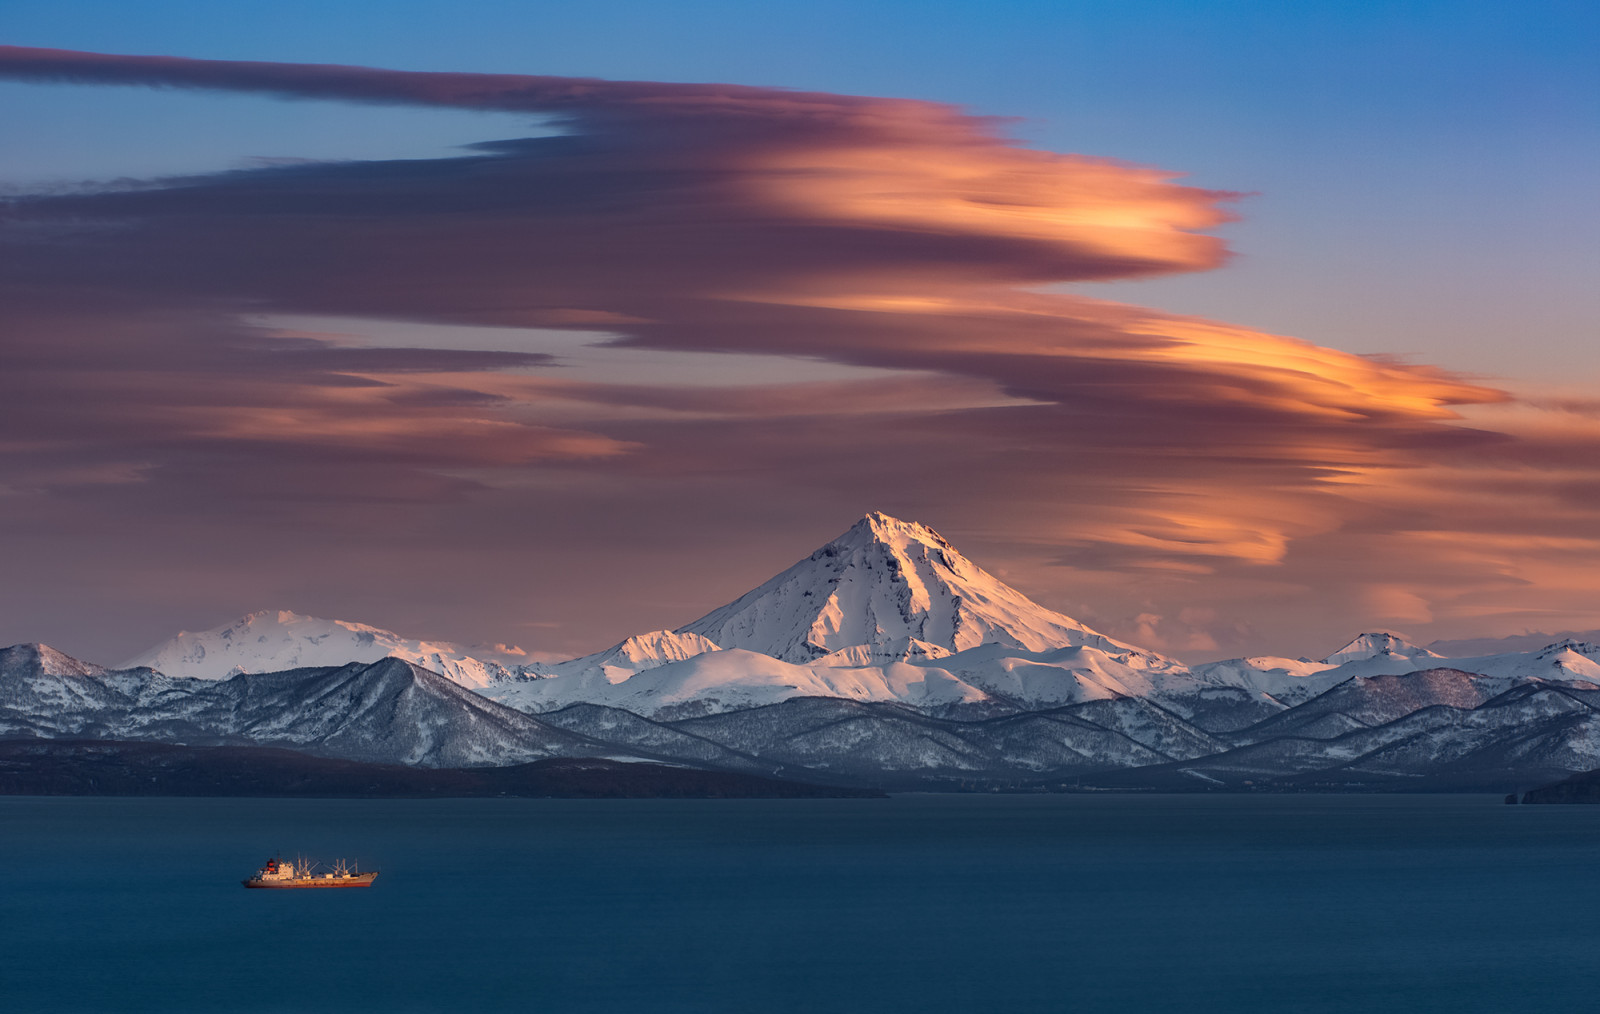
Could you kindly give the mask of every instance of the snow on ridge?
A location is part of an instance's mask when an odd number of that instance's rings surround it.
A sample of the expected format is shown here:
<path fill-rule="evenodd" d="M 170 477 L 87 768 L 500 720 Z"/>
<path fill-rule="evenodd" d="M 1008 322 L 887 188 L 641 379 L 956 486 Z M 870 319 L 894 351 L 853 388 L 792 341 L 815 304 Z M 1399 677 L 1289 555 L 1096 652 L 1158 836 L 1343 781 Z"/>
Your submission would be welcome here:
<path fill-rule="evenodd" d="M 1090 701 L 1199 689 L 1199 683 L 1184 670 L 1147 665 L 1140 655 L 1113 654 L 1087 644 L 1032 652 L 1006 645 L 986 644 L 961 652 L 915 659 L 840 659 L 837 652 L 808 664 L 794 664 L 767 654 L 739 648 L 722 649 L 624 674 L 593 666 L 548 678 L 499 684 L 483 691 L 499 702 L 534 713 L 554 711 L 579 703 L 601 704 L 652 717 L 714 713 L 772 704 L 795 697 L 833 697 L 862 702 L 896 703 L 936 711 L 977 705 L 1015 710 L 1030 710 Z"/>

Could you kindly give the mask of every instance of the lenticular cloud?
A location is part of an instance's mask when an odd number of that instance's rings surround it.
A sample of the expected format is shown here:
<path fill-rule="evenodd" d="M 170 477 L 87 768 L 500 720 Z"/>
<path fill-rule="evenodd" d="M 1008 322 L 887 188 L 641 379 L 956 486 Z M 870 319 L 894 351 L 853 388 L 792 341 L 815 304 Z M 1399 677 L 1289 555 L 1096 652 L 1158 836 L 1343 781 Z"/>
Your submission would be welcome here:
<path fill-rule="evenodd" d="M 776 518 L 800 499 L 859 515 L 861 502 L 894 504 L 955 529 L 1012 533 L 996 541 L 1084 575 L 1216 576 L 1348 559 L 1349 538 L 1382 552 L 1367 573 L 1342 575 L 1335 593 L 1357 611 L 1369 584 L 1440 602 L 1464 588 L 1439 557 L 1439 532 L 1458 532 L 1447 508 L 1395 492 L 1418 470 L 1448 468 L 1457 483 L 1503 486 L 1506 471 L 1541 453 L 1582 471 L 1594 435 L 1547 440 L 1524 428 L 1463 425 L 1461 407 L 1505 403 L 1507 394 L 1430 367 L 1355 355 L 1233 326 L 1038 290 L 1044 285 L 1217 268 L 1227 252 L 1206 229 L 1226 220 L 1233 195 L 1184 185 L 1160 170 L 1026 148 L 1004 136 L 1001 124 L 940 104 L 757 88 L 134 57 L 0 47 L 0 76 L 28 80 L 249 91 L 293 98 L 525 111 L 557 125 L 560 134 L 482 144 L 458 158 L 275 166 L 9 202 L 0 221 L 0 296 L 23 393 L 2 406 L 13 487 L 57 498 L 88 485 L 120 485 L 126 511 L 168 517 L 176 504 L 208 504 L 208 525 L 267 504 L 313 544 L 332 515 L 356 522 L 371 503 L 428 505 L 435 539 L 461 539 L 455 504 L 473 503 L 473 531 L 537 546 L 528 511 L 579 541 L 598 519 L 677 532 L 735 504 Z M 591 332 L 615 347 L 796 357 L 895 372 L 893 381 L 792 385 L 773 375 L 744 385 L 570 381 L 538 355 L 351 348 L 250 323 L 272 313 Z M 1594 518 L 1526 522 L 1527 534 L 1571 538 Z M 1237 595 L 1261 594 L 1257 578 L 1240 577 Z M 1509 549 L 1494 564 L 1502 576 L 1519 565 Z M 340 549 L 358 562 L 383 546 Z"/>

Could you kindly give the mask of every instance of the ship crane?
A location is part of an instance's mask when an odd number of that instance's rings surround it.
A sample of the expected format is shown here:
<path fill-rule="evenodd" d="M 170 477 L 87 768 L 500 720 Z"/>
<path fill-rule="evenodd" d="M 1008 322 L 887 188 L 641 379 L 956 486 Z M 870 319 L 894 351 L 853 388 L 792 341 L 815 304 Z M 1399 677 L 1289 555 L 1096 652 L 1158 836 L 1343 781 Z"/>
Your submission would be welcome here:
<path fill-rule="evenodd" d="M 371 885 L 378 875 L 377 871 L 360 872 L 342 858 L 331 867 L 332 871 L 318 876 L 312 872 L 321 864 L 298 855 L 292 863 L 273 857 L 253 876 L 242 881 L 246 888 L 269 889 L 366 887 Z"/>

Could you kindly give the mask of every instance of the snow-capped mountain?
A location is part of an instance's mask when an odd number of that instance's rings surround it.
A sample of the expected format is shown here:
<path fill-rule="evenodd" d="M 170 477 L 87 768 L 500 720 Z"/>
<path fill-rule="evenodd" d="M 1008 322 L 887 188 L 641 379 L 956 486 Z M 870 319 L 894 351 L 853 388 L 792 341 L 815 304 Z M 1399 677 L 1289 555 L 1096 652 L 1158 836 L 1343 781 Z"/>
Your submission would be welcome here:
<path fill-rule="evenodd" d="M 862 702 L 897 702 L 933 715 L 978 717 L 1123 697 L 1150 697 L 1179 715 L 1239 728 L 1312 698 L 1350 678 L 1402 674 L 1441 665 L 1440 656 L 1386 632 L 1366 632 L 1320 662 L 1263 656 L 1189 666 L 1114 639 L 1037 604 L 979 568 L 930 528 L 874 512 L 794 566 L 736 600 L 681 628 L 633 636 L 601 652 L 554 664 L 509 665 L 476 657 L 451 644 L 413 639 L 371 626 L 280 612 L 258 612 L 217 630 L 183 634 L 123 665 L 154 667 L 170 675 L 207 678 L 400 657 L 519 710 L 538 714 L 578 704 L 595 704 L 653 717 L 698 715 L 765 706 L 796 697 L 831 697 Z M 1455 661 L 1456 667 L 1478 673 L 1552 679 L 1600 679 L 1600 664 L 1575 641 L 1565 648 Z"/>
<path fill-rule="evenodd" d="M 120 665 L 122 669 L 149 667 L 169 675 L 217 680 L 241 673 L 261 673 L 316 666 L 341 666 L 351 662 L 371 663 L 392 656 L 439 673 L 464 686 L 480 688 L 514 673 L 501 663 L 474 658 L 454 644 L 409 639 L 380 628 L 339 620 L 326 620 L 281 610 L 253 612 L 230 624 L 203 632 L 184 632 Z"/>
<path fill-rule="evenodd" d="M 1336 666 L 1346 662 L 1362 660 L 1385 656 L 1396 656 L 1406 658 L 1438 659 L 1443 657 L 1426 648 L 1415 645 L 1394 634 L 1386 632 L 1367 632 L 1359 635 L 1338 651 L 1322 659 L 1323 663 Z"/>
<path fill-rule="evenodd" d="M 1127 770 L 1142 772 L 1130 785 L 1359 783 L 1482 785 L 1517 776 L 1548 778 L 1600 764 L 1600 644 L 1568 638 L 1533 650 L 1448 659 L 1387 632 L 1366 632 L 1321 661 L 1257 656 L 1191 666 L 1113 639 L 1027 599 L 968 560 L 931 529 L 876 513 L 759 588 L 683 627 L 637 635 L 600 652 L 555 664 L 507 665 L 445 643 L 411 639 L 379 628 L 282 612 L 255 613 L 218 630 L 183 634 L 115 670 L 81 662 L 39 644 L 0 651 L 0 737 L 127 739 L 196 744 L 265 744 L 332 756 L 429 766 L 510 764 L 550 756 L 633 758 L 889 786 L 999 785 L 1092 776 Z"/>
<path fill-rule="evenodd" d="M 677 630 L 681 633 L 701 635 L 723 648 L 745 649 L 795 664 L 807 664 L 834 653 L 863 649 L 852 661 L 893 661 L 909 657 L 936 658 L 986 644 L 999 644 L 1033 652 L 1084 644 L 1107 651 L 1152 654 L 1102 635 L 1071 618 L 1041 607 L 972 563 L 933 529 L 874 511 L 847 532 L 751 592 Z"/>
<path fill-rule="evenodd" d="M 899 702 L 934 713 L 966 708 L 1015 711 L 1118 696 L 1138 696 L 1195 683 L 1178 662 L 1105 636 L 1068 617 L 1041 607 L 966 559 L 947 540 L 925 526 L 873 513 L 802 561 L 746 595 L 675 631 L 641 635 L 595 655 L 542 668 L 539 679 L 498 683 L 483 691 L 498 701 L 542 713 L 577 703 L 603 704 L 647 715 L 703 714 L 764 706 L 794 697 L 835 697 L 849 700 Z"/>

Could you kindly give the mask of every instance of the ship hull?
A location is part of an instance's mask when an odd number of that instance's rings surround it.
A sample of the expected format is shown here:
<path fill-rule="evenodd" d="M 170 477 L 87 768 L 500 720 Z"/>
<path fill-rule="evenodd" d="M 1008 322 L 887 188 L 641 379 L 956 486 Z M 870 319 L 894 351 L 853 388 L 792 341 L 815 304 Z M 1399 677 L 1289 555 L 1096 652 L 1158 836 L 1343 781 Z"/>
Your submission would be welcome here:
<path fill-rule="evenodd" d="M 360 874 L 346 878 L 324 878 L 312 877 L 287 880 L 271 880 L 249 879 L 242 881 L 244 887 L 254 889 L 316 889 L 366 887 L 371 885 L 378 873 L 373 872 Z"/>

